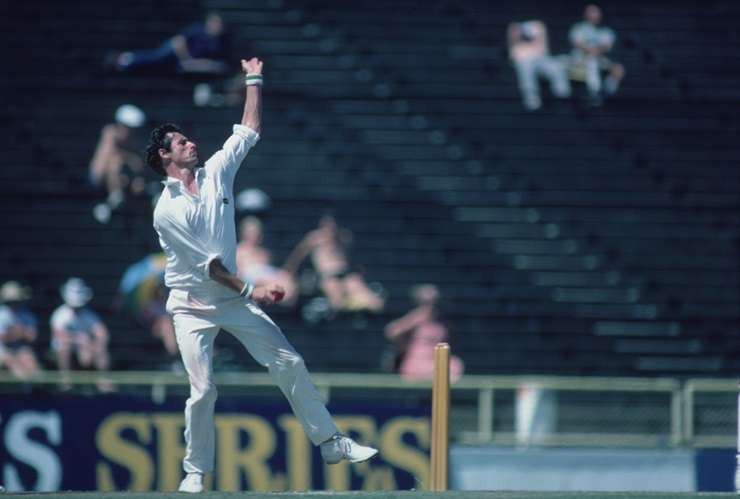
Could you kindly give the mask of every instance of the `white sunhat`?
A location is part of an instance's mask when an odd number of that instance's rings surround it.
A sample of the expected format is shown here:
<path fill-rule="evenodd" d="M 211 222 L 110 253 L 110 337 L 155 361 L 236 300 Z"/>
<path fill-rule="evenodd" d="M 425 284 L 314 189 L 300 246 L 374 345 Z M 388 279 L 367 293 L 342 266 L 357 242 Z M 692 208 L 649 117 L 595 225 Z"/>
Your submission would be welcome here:
<path fill-rule="evenodd" d="M 238 210 L 243 211 L 260 212 L 268 210 L 271 205 L 271 199 L 264 191 L 258 188 L 248 188 L 239 193 L 236 198 L 236 203 Z"/>
<path fill-rule="evenodd" d="M 93 292 L 91 288 L 87 286 L 85 282 L 80 278 L 74 277 L 67 280 L 60 288 L 60 293 L 65 303 L 69 306 L 75 308 L 81 307 L 88 303 L 93 298 Z"/>
<path fill-rule="evenodd" d="M 115 113 L 115 120 L 119 123 L 131 128 L 137 128 L 143 125 L 146 120 L 146 114 L 138 107 L 131 104 L 126 104 L 119 106 Z"/>
<path fill-rule="evenodd" d="M 23 286 L 16 281 L 6 281 L 0 288 L 0 302 L 4 303 L 24 301 L 31 297 L 31 290 L 28 286 Z"/>

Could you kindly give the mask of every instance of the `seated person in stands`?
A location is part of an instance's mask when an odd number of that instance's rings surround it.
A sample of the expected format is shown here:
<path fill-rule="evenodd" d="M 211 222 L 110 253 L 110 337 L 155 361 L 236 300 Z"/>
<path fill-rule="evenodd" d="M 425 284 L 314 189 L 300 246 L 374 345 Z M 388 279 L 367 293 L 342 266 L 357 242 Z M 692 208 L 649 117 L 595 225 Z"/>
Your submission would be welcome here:
<path fill-rule="evenodd" d="M 65 304 L 58 307 L 51 315 L 50 324 L 52 332 L 52 349 L 56 356 L 58 366 L 62 374 L 61 386 L 64 391 L 70 389 L 69 374 L 72 363 L 72 354 L 74 353 L 81 367 L 86 368 L 93 367 L 100 371 L 108 371 L 110 362 L 108 348 L 109 333 L 107 328 L 95 312 L 85 305 L 93 298 L 93 292 L 82 279 L 74 277 L 67 280 L 59 290 Z M 111 391 L 113 388 L 109 381 L 102 379 L 98 384 L 98 389 L 103 392 Z"/>
<path fill-rule="evenodd" d="M 606 54 L 613 48 L 616 38 L 614 31 L 607 27 L 602 25 L 602 11 L 598 6 L 591 4 L 584 9 L 584 20 L 574 25 L 569 32 L 569 38 L 573 47 L 570 58 L 570 70 L 571 78 L 585 81 L 591 103 L 598 106 L 601 102 L 603 95 L 612 95 L 617 92 L 621 81 L 625 75 L 625 70 L 624 66 L 607 58 Z M 602 83 L 602 73 L 607 74 Z"/>
<path fill-rule="evenodd" d="M 172 371 L 178 374 L 184 373 L 184 368 L 180 359 L 180 355 L 175 335 L 174 326 L 172 318 L 166 311 L 167 291 L 163 283 L 152 291 L 152 297 L 145 303 L 141 312 L 141 322 L 149 326 L 152 336 L 159 339 L 164 347 L 167 354 Z"/>
<path fill-rule="evenodd" d="M 116 109 L 115 122 L 105 125 L 102 129 L 95 151 L 89 166 L 89 174 L 90 182 L 96 187 L 104 187 L 107 192 L 106 202 L 96 206 L 93 213 L 96 219 L 102 223 L 109 221 L 111 214 L 123 201 L 125 197 L 124 191 L 128 189 L 133 195 L 139 195 L 145 192 L 147 186 L 143 168 L 143 160 L 139 151 L 142 146 L 137 135 L 137 130 L 146 122 L 146 117 L 143 111 L 135 105 L 125 104 Z M 125 166 L 130 170 L 130 175 L 124 172 Z"/>
<path fill-rule="evenodd" d="M 353 238 L 351 232 L 339 226 L 333 216 L 325 215 L 320 219 L 318 228 L 308 233 L 293 251 L 286 261 L 285 267 L 290 273 L 295 273 L 303 260 L 310 255 L 312 265 L 318 276 L 319 286 L 326 297 L 333 311 L 365 311 L 378 312 L 384 308 L 384 298 L 369 287 L 361 273 L 351 267 L 347 252 L 347 248 Z"/>
<path fill-rule="evenodd" d="M 172 322 L 172 317 L 168 314 L 166 309 L 167 301 L 167 289 L 164 285 L 162 281 L 158 286 L 151 291 L 152 295 L 142 306 L 140 321 L 144 324 L 148 325 L 153 336 L 161 341 L 167 355 L 172 371 L 178 374 L 184 373 L 185 369 L 182 365 L 180 358 L 180 351 L 177 347 L 177 340 L 175 337 L 175 326 Z"/>
<path fill-rule="evenodd" d="M 17 379 L 28 379 L 39 373 L 41 369 L 33 348 L 33 343 L 37 337 L 37 323 L 35 317 L 25 303 L 31 298 L 31 290 L 15 281 L 7 281 L 0 289 L 0 352 L 0 366 L 5 365 Z"/>
<path fill-rule="evenodd" d="M 115 308 L 123 310 L 141 326 L 151 332 L 152 336 L 160 340 L 167 354 L 168 368 L 178 374 L 184 373 L 184 368 L 180 359 L 172 318 L 166 311 L 166 303 L 168 295 L 164 280 L 164 269 L 166 265 L 166 257 L 163 252 L 148 255 L 129 266 L 124 272 L 118 287 L 118 292 L 115 302 Z"/>
<path fill-rule="evenodd" d="M 272 283 L 281 285 L 285 291 L 285 296 L 281 304 L 293 306 L 297 297 L 297 285 L 293 274 L 282 268 L 273 265 L 271 252 L 263 246 L 263 228 L 262 223 L 257 217 L 247 216 L 241 222 L 239 226 L 240 241 L 237 246 L 236 261 L 239 277 L 256 286 Z"/>
<path fill-rule="evenodd" d="M 438 306 L 440 295 L 438 288 L 430 284 L 424 284 L 413 287 L 411 295 L 416 307 L 403 316 L 389 323 L 385 328 L 385 336 L 395 344 L 397 351 L 396 362 L 396 369 L 403 378 L 412 381 L 432 379 L 434 366 L 434 349 L 437 343 L 446 341 L 448 337 L 448 330 L 438 317 Z M 461 377 L 464 369 L 463 363 L 458 356 L 450 356 L 450 378 L 454 381 Z"/>
<path fill-rule="evenodd" d="M 109 57 L 105 64 L 112 66 L 115 71 L 127 71 L 147 67 L 162 67 L 175 70 L 179 72 L 192 73 L 224 74 L 228 69 L 228 61 L 230 53 L 230 40 L 221 15 L 216 12 L 209 12 L 203 22 L 192 24 L 178 34 L 166 40 L 158 48 L 133 51 L 127 51 Z"/>
<path fill-rule="evenodd" d="M 542 104 L 538 78 L 543 77 L 549 80 L 552 93 L 559 98 L 566 98 L 570 96 L 571 90 L 566 66 L 561 58 L 551 56 L 548 47 L 547 29 L 542 21 L 536 20 L 512 23 L 508 27 L 507 35 L 509 52 L 509 56 L 515 68 L 519 88 L 525 109 L 532 111 L 539 109 Z"/>

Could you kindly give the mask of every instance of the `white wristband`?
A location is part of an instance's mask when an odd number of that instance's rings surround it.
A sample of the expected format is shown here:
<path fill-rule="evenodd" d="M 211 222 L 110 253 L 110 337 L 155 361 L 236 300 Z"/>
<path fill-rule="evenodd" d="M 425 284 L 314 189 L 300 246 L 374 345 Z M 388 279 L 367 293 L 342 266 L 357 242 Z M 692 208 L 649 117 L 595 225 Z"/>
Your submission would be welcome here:
<path fill-rule="evenodd" d="M 245 283 L 245 284 L 240 293 L 240 296 L 248 299 L 251 298 L 252 291 L 254 290 L 254 286 L 250 283 Z"/>
<path fill-rule="evenodd" d="M 261 86 L 263 85 L 263 76 L 259 74 L 246 74 L 245 79 L 245 84 L 246 86 L 250 86 L 254 85 Z"/>

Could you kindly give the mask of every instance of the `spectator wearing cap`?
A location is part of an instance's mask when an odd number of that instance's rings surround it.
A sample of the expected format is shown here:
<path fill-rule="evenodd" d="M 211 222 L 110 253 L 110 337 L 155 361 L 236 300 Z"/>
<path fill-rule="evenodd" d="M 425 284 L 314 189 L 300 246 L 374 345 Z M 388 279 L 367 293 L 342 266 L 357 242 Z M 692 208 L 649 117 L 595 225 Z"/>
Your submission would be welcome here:
<path fill-rule="evenodd" d="M 6 366 L 14 376 L 20 379 L 28 379 L 39 373 L 41 369 L 32 345 L 37 337 L 37 320 L 27 305 L 32 293 L 30 288 L 22 285 L 16 281 L 8 281 L 0 287 L 0 365 Z"/>
<path fill-rule="evenodd" d="M 62 374 L 62 389 L 69 389 L 69 373 L 72 363 L 72 356 L 74 352 L 80 366 L 84 368 L 93 367 L 101 372 L 109 369 L 109 357 L 108 346 L 109 334 L 107 328 L 95 312 L 87 306 L 93 295 L 93 290 L 80 278 L 74 277 L 67 280 L 60 288 L 60 293 L 64 303 L 55 310 L 52 314 L 50 322 L 52 333 L 52 349 L 55 353 L 58 366 Z M 108 391 L 112 387 L 104 381 L 98 384 L 100 391 Z"/>
<path fill-rule="evenodd" d="M 98 188 L 104 188 L 107 192 L 106 202 L 96 206 L 94 213 L 96 219 L 102 223 L 107 222 L 110 218 L 111 213 L 124 201 L 126 189 L 135 195 L 142 194 L 146 188 L 146 181 L 144 177 L 143 159 L 138 151 L 143 147 L 137 132 L 146 122 L 146 115 L 140 108 L 132 104 L 123 104 L 116 109 L 114 122 L 107 124 L 102 128 L 99 139 L 89 166 L 89 176 L 91 184 Z"/>

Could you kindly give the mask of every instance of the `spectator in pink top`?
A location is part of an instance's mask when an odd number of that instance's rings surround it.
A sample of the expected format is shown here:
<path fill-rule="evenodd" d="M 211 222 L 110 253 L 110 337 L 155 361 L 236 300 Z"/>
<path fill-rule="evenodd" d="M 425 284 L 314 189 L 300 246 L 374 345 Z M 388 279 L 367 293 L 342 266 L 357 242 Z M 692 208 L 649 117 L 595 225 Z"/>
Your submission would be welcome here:
<path fill-rule="evenodd" d="M 412 290 L 412 297 L 417 306 L 406 314 L 388 324 L 385 329 L 385 336 L 396 344 L 398 350 L 397 369 L 403 378 L 413 381 L 431 379 L 433 375 L 434 359 L 434 348 L 438 343 L 446 341 L 448 337 L 447 327 L 438 320 L 438 303 L 440 296 L 438 288 L 430 284 L 416 285 Z M 459 379 L 463 373 L 464 365 L 461 359 L 456 356 L 450 356 L 450 376 L 452 381 Z"/>

